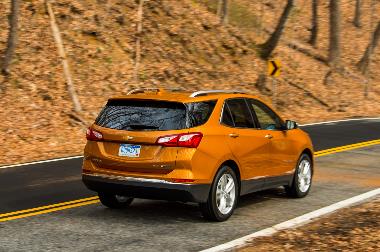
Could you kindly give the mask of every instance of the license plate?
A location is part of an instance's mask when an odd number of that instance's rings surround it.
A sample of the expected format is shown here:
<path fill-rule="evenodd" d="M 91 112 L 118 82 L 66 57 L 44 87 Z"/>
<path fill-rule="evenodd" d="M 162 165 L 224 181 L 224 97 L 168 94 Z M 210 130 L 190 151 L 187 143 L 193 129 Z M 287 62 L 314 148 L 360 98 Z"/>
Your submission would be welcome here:
<path fill-rule="evenodd" d="M 139 157 L 140 155 L 141 146 L 140 145 L 124 144 L 120 144 L 119 151 L 119 156 L 130 157 Z"/>

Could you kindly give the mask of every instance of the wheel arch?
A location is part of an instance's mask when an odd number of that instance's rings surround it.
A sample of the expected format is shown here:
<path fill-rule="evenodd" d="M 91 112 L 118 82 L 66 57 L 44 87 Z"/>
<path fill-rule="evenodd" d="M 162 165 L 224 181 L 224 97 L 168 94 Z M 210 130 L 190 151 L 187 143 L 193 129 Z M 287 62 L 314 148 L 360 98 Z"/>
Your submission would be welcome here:
<path fill-rule="evenodd" d="M 235 172 L 239 185 L 239 193 L 240 195 L 241 185 L 241 175 L 239 167 L 237 163 L 233 160 L 229 159 L 229 160 L 224 161 L 220 166 L 218 170 L 222 167 L 224 166 L 228 166 Z"/>
<path fill-rule="evenodd" d="M 300 156 L 300 157 L 304 154 L 308 155 L 311 160 L 311 168 L 312 176 L 314 176 L 314 158 L 312 150 L 308 148 L 305 148 L 302 152 Z"/>
<path fill-rule="evenodd" d="M 312 153 L 311 149 L 307 148 L 305 148 L 302 152 L 300 156 L 303 154 L 305 154 L 309 156 L 314 167 L 314 160 L 313 151 Z"/>
<path fill-rule="evenodd" d="M 311 160 L 312 166 L 312 177 L 314 174 L 314 160 L 313 153 L 311 149 L 306 147 L 306 149 L 305 147 L 301 153 L 300 152 L 299 158 L 297 162 L 297 166 L 299 161 L 299 160 L 303 154 L 304 154 L 308 155 Z M 294 178 L 296 170 L 296 169 L 295 167 L 294 174 L 292 176 L 290 181 L 289 182 L 289 186 L 293 186 L 292 185 L 294 181 Z"/>

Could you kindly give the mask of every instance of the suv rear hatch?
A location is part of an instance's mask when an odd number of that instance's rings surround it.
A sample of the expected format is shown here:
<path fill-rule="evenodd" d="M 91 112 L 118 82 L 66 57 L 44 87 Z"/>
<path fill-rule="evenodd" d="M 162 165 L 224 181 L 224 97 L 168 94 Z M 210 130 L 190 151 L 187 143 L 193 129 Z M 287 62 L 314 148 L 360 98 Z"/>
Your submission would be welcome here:
<path fill-rule="evenodd" d="M 163 173 L 170 172 L 170 167 L 174 167 L 177 151 L 168 145 L 160 145 L 156 143 L 160 137 L 169 135 L 187 133 L 191 127 L 198 126 L 205 123 L 211 114 L 217 101 L 212 101 L 188 103 L 172 102 L 156 100 L 128 99 L 111 99 L 100 113 L 93 126 L 88 133 L 88 139 L 97 141 L 96 143 L 101 155 L 97 157 L 103 159 L 98 165 L 99 168 L 140 172 L 148 173 L 153 172 Z M 91 134 L 96 134 L 96 132 L 101 135 L 101 139 L 91 138 Z"/>

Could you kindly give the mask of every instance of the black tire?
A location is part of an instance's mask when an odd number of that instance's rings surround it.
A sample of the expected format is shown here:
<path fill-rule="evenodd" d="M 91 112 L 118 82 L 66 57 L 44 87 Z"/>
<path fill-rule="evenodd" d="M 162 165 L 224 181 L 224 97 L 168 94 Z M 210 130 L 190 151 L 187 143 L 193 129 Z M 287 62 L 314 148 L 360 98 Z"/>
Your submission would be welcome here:
<path fill-rule="evenodd" d="M 232 215 L 234 210 L 236 207 L 238 201 L 239 191 L 239 184 L 235 173 L 229 166 L 224 166 L 220 168 L 215 177 L 210 190 L 207 202 L 199 204 L 203 217 L 209 220 L 214 221 L 218 221 L 220 222 L 225 221 Z M 227 213 L 222 213 L 219 209 L 217 205 L 217 197 L 216 195 L 218 183 L 220 179 L 224 174 L 229 174 L 232 178 L 234 183 L 235 189 L 234 187 L 235 192 L 234 195 L 235 195 L 231 210 Z"/>
<path fill-rule="evenodd" d="M 122 196 L 119 196 L 115 194 L 109 193 L 100 193 L 99 191 L 98 195 L 100 200 L 103 205 L 109 208 L 116 209 L 126 208 L 127 207 L 132 203 L 133 199 L 134 198 L 129 198 L 125 197 L 124 199 L 121 199 Z"/>
<path fill-rule="evenodd" d="M 313 172 L 313 164 L 309 155 L 305 154 L 302 154 L 299 159 L 296 166 L 294 175 L 293 176 L 292 184 L 290 185 L 285 186 L 285 190 L 288 196 L 295 198 L 302 198 L 306 196 L 309 192 L 311 188 L 312 184 Z M 306 191 L 301 190 L 300 184 L 298 183 L 299 179 L 300 165 L 304 160 L 308 162 L 310 165 L 310 174 L 311 172 L 310 183 L 308 188 Z"/>

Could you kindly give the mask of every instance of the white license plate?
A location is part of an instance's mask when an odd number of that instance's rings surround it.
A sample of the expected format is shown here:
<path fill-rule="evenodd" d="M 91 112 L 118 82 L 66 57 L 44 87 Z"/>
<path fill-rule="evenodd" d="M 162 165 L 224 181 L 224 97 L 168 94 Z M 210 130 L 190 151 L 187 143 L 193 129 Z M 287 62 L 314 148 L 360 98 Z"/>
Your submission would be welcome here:
<path fill-rule="evenodd" d="M 124 144 L 120 144 L 119 151 L 119 156 L 130 157 L 139 157 L 140 155 L 141 146 L 140 145 Z"/>

